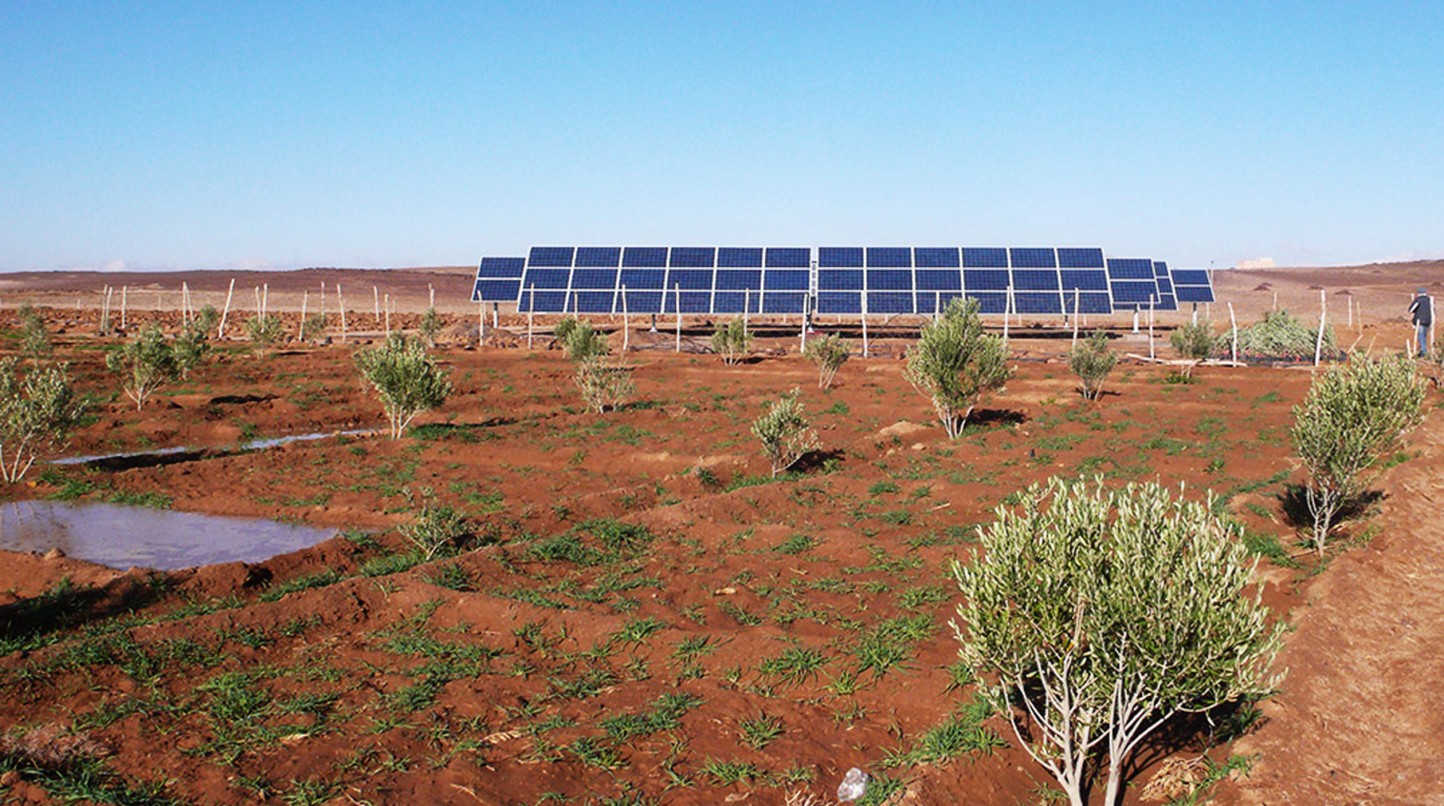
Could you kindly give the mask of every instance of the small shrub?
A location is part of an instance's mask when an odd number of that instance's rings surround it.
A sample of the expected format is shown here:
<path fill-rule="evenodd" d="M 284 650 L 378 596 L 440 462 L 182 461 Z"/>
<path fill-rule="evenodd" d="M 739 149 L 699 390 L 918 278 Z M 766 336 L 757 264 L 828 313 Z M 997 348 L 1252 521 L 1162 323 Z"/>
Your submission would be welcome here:
<path fill-rule="evenodd" d="M 212 305 L 206 304 L 193 316 L 187 328 L 206 336 L 217 329 L 220 318 L 220 312 Z"/>
<path fill-rule="evenodd" d="M 393 439 L 399 438 L 413 419 L 420 413 L 440 406 L 450 394 L 452 387 L 447 375 L 427 353 L 421 342 L 396 331 L 378 348 L 357 352 L 355 360 L 362 375 L 380 395 Z"/>
<path fill-rule="evenodd" d="M 189 372 L 200 365 L 210 350 L 209 334 L 218 321 L 218 315 L 212 306 L 207 305 L 191 321 L 173 343 L 172 347 L 177 368 L 182 379 L 188 378 Z"/>
<path fill-rule="evenodd" d="M 984 333 L 977 300 L 953 298 L 941 316 L 928 323 L 923 329 L 918 342 L 909 354 L 905 375 L 914 387 L 930 399 L 949 437 L 956 438 L 962 434 L 968 418 L 982 395 L 1002 387 L 1012 372 L 1006 365 L 1006 353 L 1001 338 Z"/>
<path fill-rule="evenodd" d="M 819 388 L 830 388 L 837 373 L 850 356 L 849 343 L 835 333 L 809 342 L 804 352 L 805 356 L 817 366 L 819 371 Z"/>
<path fill-rule="evenodd" d="M 1190 322 L 1180 326 L 1170 336 L 1170 342 L 1176 352 L 1186 361 L 1180 373 L 1185 382 L 1191 382 L 1192 373 L 1197 363 L 1210 357 L 1218 347 L 1220 340 L 1214 332 L 1210 322 L 1205 320 L 1198 322 Z"/>
<path fill-rule="evenodd" d="M 817 448 L 819 444 L 818 436 L 810 427 L 804 415 L 803 406 L 799 399 L 799 391 L 795 389 L 771 404 L 766 412 L 753 423 L 752 430 L 761 442 L 764 454 L 769 460 L 773 478 L 791 468 L 808 452 Z"/>
<path fill-rule="evenodd" d="M 328 330 L 328 318 L 325 314 L 319 313 L 308 315 L 304 322 L 304 334 L 307 339 L 314 342 L 322 342 L 326 337 Z"/>
<path fill-rule="evenodd" d="M 1082 396 L 1088 400 L 1097 400 L 1102 390 L 1102 385 L 1116 364 L 1117 358 L 1109 347 L 1106 333 L 1098 330 L 1072 348 L 1069 355 L 1069 365 L 1071 370 L 1079 376 L 1082 386 Z"/>
<path fill-rule="evenodd" d="M 739 316 L 728 321 L 718 323 L 711 339 L 712 350 L 723 358 L 724 364 L 731 366 L 739 363 L 745 356 L 750 346 L 752 338 L 746 327 L 745 321 Z"/>
<path fill-rule="evenodd" d="M 558 344 L 565 345 L 566 340 L 570 333 L 577 325 L 579 320 L 572 316 L 563 316 L 554 327 L 554 334 L 555 340 Z"/>
<path fill-rule="evenodd" d="M 430 490 L 422 489 L 422 506 L 412 521 L 399 527 L 400 534 L 411 543 L 424 561 L 431 560 L 443 552 L 456 547 L 461 539 L 471 534 L 465 518 L 453 508 L 436 503 Z"/>
<path fill-rule="evenodd" d="M 1367 473 L 1381 458 L 1397 449 L 1400 439 L 1420 422 L 1425 390 L 1423 381 L 1416 373 L 1411 360 L 1405 356 L 1378 359 L 1358 354 L 1345 363 L 1316 376 L 1302 404 L 1293 408 L 1294 422 L 1291 433 L 1296 451 L 1309 475 L 1305 487 L 1305 503 L 1313 521 L 1312 542 L 1322 554 L 1326 539 L 1339 513 L 1363 492 Z"/>
<path fill-rule="evenodd" d="M 254 316 L 247 319 L 244 325 L 245 330 L 249 339 L 255 347 L 262 350 L 280 341 L 282 334 L 282 328 L 279 318 L 272 316 L 264 317 Z"/>
<path fill-rule="evenodd" d="M 1317 342 L 1318 331 L 1293 317 L 1284 309 L 1266 312 L 1260 321 L 1238 330 L 1238 350 L 1242 355 L 1260 358 L 1277 359 L 1300 359 L 1313 356 Z M 1337 349 L 1333 327 L 1325 325 L 1323 350 L 1332 353 Z"/>
<path fill-rule="evenodd" d="M 108 369 L 122 376 L 123 390 L 137 405 L 137 410 L 142 409 L 145 401 L 156 389 L 178 376 L 180 369 L 173 347 L 158 327 L 151 325 L 144 328 L 135 339 L 106 354 L 106 364 Z"/>
<path fill-rule="evenodd" d="M 433 307 L 429 307 L 424 313 L 419 323 L 418 329 L 428 347 L 434 347 L 436 343 L 436 338 L 440 333 L 443 327 L 442 319 Z"/>
<path fill-rule="evenodd" d="M 53 353 L 53 347 L 42 318 L 30 303 L 25 303 L 19 308 L 20 334 L 21 349 L 32 361 L 37 362 L 49 358 Z"/>
<path fill-rule="evenodd" d="M 609 361 L 600 355 L 591 355 L 580 361 L 577 368 L 576 379 L 586 406 L 597 413 L 618 409 L 630 399 L 636 390 L 630 376 L 631 368 L 622 364 Z"/>
<path fill-rule="evenodd" d="M 584 362 L 589 359 L 605 356 L 608 352 L 606 341 L 589 323 L 572 320 L 572 324 L 564 329 L 565 336 L 561 337 L 562 346 L 568 358 L 575 362 Z"/>
<path fill-rule="evenodd" d="M 40 453 L 63 445 L 84 414 L 85 404 L 75 398 L 68 374 L 68 364 L 31 369 L 22 380 L 17 373 L 18 359 L 12 357 L 0 360 L 0 476 L 6 483 L 15 483 L 22 479 Z"/>

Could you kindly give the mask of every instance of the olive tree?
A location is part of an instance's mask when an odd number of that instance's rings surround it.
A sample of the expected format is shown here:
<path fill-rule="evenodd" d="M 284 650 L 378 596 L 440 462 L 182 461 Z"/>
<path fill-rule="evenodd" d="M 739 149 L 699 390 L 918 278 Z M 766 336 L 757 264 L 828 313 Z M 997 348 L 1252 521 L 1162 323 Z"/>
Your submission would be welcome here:
<path fill-rule="evenodd" d="M 830 388 L 837 373 L 850 356 L 849 344 L 835 333 L 808 342 L 804 352 L 805 356 L 819 368 L 819 388 Z"/>
<path fill-rule="evenodd" d="M 1371 468 L 1420 422 L 1426 385 L 1407 356 L 1401 355 L 1376 359 L 1367 355 L 1354 355 L 1348 362 L 1316 375 L 1302 403 L 1293 409 L 1294 419 L 1291 434 L 1296 452 L 1309 476 L 1305 484 L 1305 502 L 1312 520 L 1312 543 L 1322 554 L 1329 533 L 1341 510 L 1362 493 Z"/>
<path fill-rule="evenodd" d="M 949 437 L 956 438 L 962 434 L 967 421 L 977 403 L 984 394 L 1002 387 L 1012 373 L 1006 364 L 1006 351 L 1001 338 L 984 333 L 977 300 L 953 298 L 941 315 L 923 327 L 918 342 L 910 352 L 904 375 L 915 388 L 929 397 Z"/>
<path fill-rule="evenodd" d="M 76 398 L 68 374 L 68 365 L 62 364 L 31 369 L 23 378 L 18 375 L 18 359 L 11 357 L 0 360 L 0 479 L 13 484 L 23 478 L 40 453 L 63 445 L 85 412 L 84 402 Z"/>
<path fill-rule="evenodd" d="M 428 347 L 434 347 L 438 336 L 443 328 L 443 321 L 433 306 L 429 307 L 424 313 L 419 323 L 418 328 Z"/>
<path fill-rule="evenodd" d="M 153 324 L 143 328 L 136 338 L 108 353 L 106 357 L 106 368 L 122 376 L 123 391 L 136 403 L 137 410 L 141 410 L 146 400 L 160 387 L 179 376 L 181 369 L 174 347 L 160 329 Z"/>
<path fill-rule="evenodd" d="M 1109 347 L 1106 333 L 1100 329 L 1072 348 L 1069 354 L 1069 367 L 1080 378 L 1082 395 L 1087 400 L 1096 400 L 1101 393 L 1103 383 L 1116 364 L 1117 358 Z"/>
<path fill-rule="evenodd" d="M 610 361 L 601 355 L 589 355 L 577 363 L 576 380 L 584 401 L 588 408 L 600 414 L 621 407 L 631 398 L 635 391 L 635 385 L 630 378 L 631 368 L 622 364 Z"/>
<path fill-rule="evenodd" d="M 799 390 L 794 390 L 768 405 L 768 410 L 753 423 L 752 431 L 762 444 L 763 451 L 769 461 L 773 477 L 790 469 L 808 452 L 817 448 L 819 444 L 818 438 L 805 417 L 803 404 L 799 400 Z"/>
<path fill-rule="evenodd" d="M 558 324 L 559 340 L 568 358 L 576 362 L 584 362 L 590 359 L 605 356 L 609 351 L 605 338 L 588 323 L 568 318 Z"/>
<path fill-rule="evenodd" d="M 41 316 L 30 303 L 23 303 L 18 312 L 20 327 L 20 337 L 22 350 L 35 362 L 50 358 L 53 353 L 53 346 Z"/>
<path fill-rule="evenodd" d="M 740 317 L 735 317 L 729 321 L 717 323 L 711 341 L 713 352 L 721 356 L 726 365 L 736 365 L 744 358 L 751 344 L 752 338 L 747 329 L 745 321 Z"/>
<path fill-rule="evenodd" d="M 411 338 L 400 332 L 395 332 L 382 345 L 356 353 L 355 360 L 362 377 L 371 384 L 381 398 L 384 411 L 388 419 L 391 439 L 399 438 L 413 419 L 420 413 L 441 406 L 453 389 L 447 373 L 439 367 L 419 340 Z"/>
<path fill-rule="evenodd" d="M 1199 362 L 1208 359 L 1218 347 L 1219 339 L 1208 320 L 1197 322 L 1188 322 L 1177 328 L 1170 336 L 1170 342 L 1176 352 L 1186 361 L 1180 373 L 1185 382 L 1191 382 L 1193 370 Z"/>
<path fill-rule="evenodd" d="M 1000 506 L 991 525 L 979 529 L 984 555 L 968 567 L 954 561 L 952 571 L 966 599 L 952 625 L 964 660 L 996 709 L 1009 720 L 1020 745 L 1060 783 L 1073 806 L 1081 806 L 1092 779 L 1106 769 L 1106 805 L 1117 803 L 1130 757 L 1144 740 L 1172 718 L 1264 696 L 1278 683 L 1268 672 L 1279 646 L 1279 629 L 1270 627 L 1259 589 L 1247 596 L 1255 569 L 1236 527 L 1212 514 L 1208 505 L 1176 498 L 1156 483 L 1109 490 L 1100 484 L 1054 480 L 1028 489 L 1017 512 Z"/>

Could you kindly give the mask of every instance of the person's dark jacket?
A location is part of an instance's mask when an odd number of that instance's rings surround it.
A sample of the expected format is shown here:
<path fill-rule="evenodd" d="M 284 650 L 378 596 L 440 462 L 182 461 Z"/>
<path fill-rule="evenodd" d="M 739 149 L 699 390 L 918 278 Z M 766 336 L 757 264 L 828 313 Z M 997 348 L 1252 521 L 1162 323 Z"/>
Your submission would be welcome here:
<path fill-rule="evenodd" d="M 1412 322 L 1416 325 L 1432 325 L 1432 299 L 1427 295 L 1420 295 L 1415 297 L 1409 309 L 1412 316 Z"/>

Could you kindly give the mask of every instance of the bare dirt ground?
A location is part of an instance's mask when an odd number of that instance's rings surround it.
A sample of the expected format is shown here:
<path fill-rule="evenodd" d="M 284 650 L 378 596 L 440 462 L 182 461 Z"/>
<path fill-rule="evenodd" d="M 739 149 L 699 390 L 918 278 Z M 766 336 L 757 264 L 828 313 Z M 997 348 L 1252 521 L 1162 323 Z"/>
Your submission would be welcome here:
<path fill-rule="evenodd" d="M 1319 568 L 1300 550 L 1278 500 L 1294 477 L 1286 428 L 1310 375 L 1297 370 L 1204 367 L 1193 385 L 1165 383 L 1166 367 L 1125 362 L 1100 405 L 1083 404 L 1059 355 L 1069 341 L 1053 324 L 1014 331 L 1020 371 L 962 440 L 949 442 L 901 375 L 904 334 L 883 332 L 873 359 L 849 362 L 832 390 L 819 390 L 793 336 L 775 333 L 746 365 L 725 368 L 693 330 L 676 356 L 670 334 L 632 333 L 636 405 L 602 417 L 581 410 L 568 363 L 541 339 L 527 352 L 516 334 L 438 353 L 457 387 L 452 399 L 407 439 L 336 438 L 255 453 L 216 452 L 180 462 L 38 471 L 4 497 L 141 501 L 182 510 L 301 521 L 350 531 L 317 547 L 252 565 L 226 564 L 165 574 L 9 553 L 0 564 L 0 732 L 53 750 L 54 770 L 0 777 L 0 797 L 50 803 L 95 758 L 108 792 L 159 793 L 185 802 L 780 803 L 791 793 L 829 797 L 848 766 L 863 766 L 910 803 L 1038 803 L 1048 780 L 996 722 L 977 722 L 947 623 L 957 603 L 946 563 L 972 556 L 970 529 L 1016 489 L 1059 473 L 1216 490 L 1261 555 L 1267 603 L 1294 626 L 1284 658 L 1290 675 L 1253 734 L 1211 750 L 1196 739 L 1157 752 L 1125 798 L 1138 803 L 1161 758 L 1260 754 L 1249 779 L 1217 790 L 1217 802 L 1429 802 L 1439 780 L 1425 763 L 1439 749 L 1437 713 L 1420 683 L 1437 664 L 1444 622 L 1435 598 L 1441 569 L 1422 498 L 1437 495 L 1438 414 L 1425 423 L 1413 455 L 1385 475 L 1378 536 Z M 299 345 L 254 355 L 243 341 L 225 342 L 211 363 L 137 413 L 102 367 L 95 309 L 64 300 L 126 275 L 0 289 L 0 335 L 14 330 L 13 302 L 38 293 L 81 386 L 98 397 L 97 419 L 74 437 L 72 455 L 173 445 L 224 447 L 242 438 L 379 427 L 379 409 L 357 377 L 350 355 L 360 344 Z M 1401 344 L 1409 329 L 1383 310 L 1444 273 L 1434 266 L 1231 273 L 1218 287 L 1246 322 L 1274 303 L 1317 311 L 1317 284 L 1327 281 L 1331 312 L 1345 289 L 1365 303 L 1358 340 Z M 824 445 L 799 474 L 772 482 L 747 428 L 767 401 L 798 387 Z M 423 486 L 470 517 L 480 539 L 459 555 L 417 563 L 394 528 L 414 517 Z M 404 302 L 394 326 L 410 325 L 441 277 L 469 289 L 470 270 L 380 274 Z M 300 272 L 246 278 L 271 284 L 272 308 L 319 279 Z M 155 277 L 163 312 L 134 315 L 178 326 L 177 277 Z M 226 280 L 196 274 L 185 282 L 223 297 Z M 338 275 L 353 309 L 351 283 L 368 290 L 367 275 Z M 450 331 L 461 339 L 471 321 L 462 302 Z M 54 750 L 61 728 L 91 743 Z M 1146 353 L 1146 342 L 1120 328 L 1120 346 Z M 943 731 L 965 739 L 934 755 Z"/>

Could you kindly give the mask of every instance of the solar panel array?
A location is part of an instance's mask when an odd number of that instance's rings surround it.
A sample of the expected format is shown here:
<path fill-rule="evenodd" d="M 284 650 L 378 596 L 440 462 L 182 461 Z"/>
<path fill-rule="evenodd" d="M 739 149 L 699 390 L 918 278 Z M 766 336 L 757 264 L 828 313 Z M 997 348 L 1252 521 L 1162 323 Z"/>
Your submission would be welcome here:
<path fill-rule="evenodd" d="M 525 258 L 483 258 L 479 270 L 472 300 L 516 300 L 519 312 L 566 313 L 801 314 L 808 310 L 831 315 L 894 314 L 932 315 L 956 296 L 975 300 L 985 314 L 1100 314 L 1141 309 L 1176 310 L 1179 302 L 1213 302 L 1209 273 L 1198 270 L 1169 270 L 1166 263 L 1143 258 L 1106 258 L 1101 247 L 821 247 L 816 250 L 815 276 L 811 247 L 536 247 Z"/>

